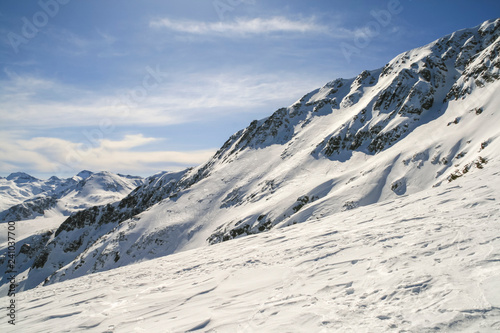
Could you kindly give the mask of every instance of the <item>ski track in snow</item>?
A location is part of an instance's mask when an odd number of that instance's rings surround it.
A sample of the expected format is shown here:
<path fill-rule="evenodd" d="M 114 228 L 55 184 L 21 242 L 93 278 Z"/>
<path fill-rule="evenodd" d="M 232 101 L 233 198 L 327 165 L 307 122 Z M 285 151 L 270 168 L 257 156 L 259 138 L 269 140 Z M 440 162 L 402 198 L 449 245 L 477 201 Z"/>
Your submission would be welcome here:
<path fill-rule="evenodd" d="M 426 192 L 336 214 L 326 218 L 235 240 L 212 246 L 188 251 L 19 293 L 15 298 L 19 307 L 16 327 L 8 325 L 5 317 L 0 324 L 0 331 L 31 332 L 365 332 L 495 332 L 500 330 L 500 208 L 498 190 L 500 182 L 498 173 L 484 172 Z M 5 305 L 9 298 L 3 297 L 0 302 Z"/>

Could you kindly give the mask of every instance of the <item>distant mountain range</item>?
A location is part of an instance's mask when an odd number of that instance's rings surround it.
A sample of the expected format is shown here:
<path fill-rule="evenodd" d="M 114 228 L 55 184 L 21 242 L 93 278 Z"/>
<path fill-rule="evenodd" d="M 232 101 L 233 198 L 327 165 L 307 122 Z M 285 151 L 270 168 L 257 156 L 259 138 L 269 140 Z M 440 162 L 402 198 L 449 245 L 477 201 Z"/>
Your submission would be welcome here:
<path fill-rule="evenodd" d="M 145 181 L 140 177 L 113 174 L 108 172 L 93 173 L 85 170 L 71 178 L 61 179 L 54 176 L 47 180 L 41 180 L 23 172 L 13 173 L 5 178 L 0 178 L 0 196 L 1 200 L 0 213 L 0 222 L 27 220 L 42 216 L 69 215 L 77 211 L 99 205 L 110 203 L 120 200 Z"/>
<path fill-rule="evenodd" d="M 248 127 L 232 135 L 208 162 L 198 167 L 178 172 L 166 172 L 144 179 L 102 173 L 76 177 L 66 180 L 51 179 L 44 183 L 23 174 L 0 180 L 11 184 L 12 201 L 23 200 L 2 213 L 2 220 L 30 218 L 54 211 L 70 215 L 56 230 L 30 236 L 21 242 L 17 260 L 20 271 L 25 272 L 20 280 L 20 289 L 28 289 L 182 251 L 205 246 L 290 225 L 324 218 L 340 212 L 428 190 L 495 166 L 499 156 L 500 92 L 500 19 L 485 22 L 477 27 L 458 31 L 424 46 L 400 54 L 380 69 L 363 71 L 355 78 L 334 80 L 304 96 L 291 106 L 277 110 L 268 118 L 253 121 Z M 5 267 L 5 260 L 0 260 L 0 267 Z"/>

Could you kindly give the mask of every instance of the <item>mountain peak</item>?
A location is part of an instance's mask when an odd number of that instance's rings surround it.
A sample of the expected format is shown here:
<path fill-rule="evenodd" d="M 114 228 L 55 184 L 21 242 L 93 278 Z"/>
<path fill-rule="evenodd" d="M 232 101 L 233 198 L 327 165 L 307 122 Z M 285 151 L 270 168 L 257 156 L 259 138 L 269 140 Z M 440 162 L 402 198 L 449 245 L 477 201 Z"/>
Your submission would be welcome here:
<path fill-rule="evenodd" d="M 77 176 L 83 178 L 81 179 L 86 179 L 90 177 L 92 174 L 93 176 L 93 172 L 86 170 L 84 170 L 80 172 L 77 175 Z"/>
<path fill-rule="evenodd" d="M 12 173 L 5 179 L 10 180 L 11 180 L 17 183 L 25 183 L 35 181 L 39 180 L 38 179 L 26 173 L 22 172 L 14 172 L 16 173 Z"/>

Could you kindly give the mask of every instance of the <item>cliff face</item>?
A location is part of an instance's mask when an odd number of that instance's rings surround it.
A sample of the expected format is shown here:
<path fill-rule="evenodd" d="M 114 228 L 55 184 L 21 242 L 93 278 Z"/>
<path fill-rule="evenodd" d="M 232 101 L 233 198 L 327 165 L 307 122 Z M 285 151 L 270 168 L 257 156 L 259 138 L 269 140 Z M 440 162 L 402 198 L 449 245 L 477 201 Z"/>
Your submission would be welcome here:
<path fill-rule="evenodd" d="M 500 20 L 486 22 L 478 27 L 455 32 L 428 45 L 403 53 L 378 70 L 364 71 L 354 79 L 337 79 L 306 95 L 289 107 L 280 109 L 267 118 L 253 122 L 245 129 L 231 136 L 216 154 L 205 165 L 177 173 L 166 173 L 153 176 L 119 202 L 90 208 L 72 215 L 52 234 L 37 239 L 36 245 L 21 253 L 22 271 L 29 270 L 22 288 L 31 288 L 43 282 L 47 284 L 148 259 L 319 218 L 336 213 L 422 191 L 457 179 L 470 172 L 479 172 L 498 158 L 499 113 L 500 41 Z"/>

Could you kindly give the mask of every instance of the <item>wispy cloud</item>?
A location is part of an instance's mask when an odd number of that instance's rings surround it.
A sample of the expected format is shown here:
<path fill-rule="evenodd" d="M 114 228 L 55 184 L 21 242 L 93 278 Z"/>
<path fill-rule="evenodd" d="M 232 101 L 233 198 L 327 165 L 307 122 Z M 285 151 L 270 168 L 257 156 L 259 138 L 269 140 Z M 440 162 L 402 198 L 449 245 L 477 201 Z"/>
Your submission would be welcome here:
<path fill-rule="evenodd" d="M 232 22 L 204 22 L 188 20 L 174 20 L 167 18 L 152 20 L 150 26 L 156 28 L 164 28 L 179 32 L 201 35 L 215 34 L 224 35 L 252 35 L 282 32 L 295 33 L 318 32 L 327 32 L 329 27 L 316 23 L 314 18 L 303 20 L 293 20 L 283 17 L 273 17 L 271 18 L 255 18 L 251 19 L 245 18 L 238 18 Z"/>
<path fill-rule="evenodd" d="M 117 40 L 117 38 L 108 33 L 102 31 L 96 28 L 96 31 L 101 38 L 107 43 L 105 44 L 110 44 L 108 45 L 114 44 Z"/>
<path fill-rule="evenodd" d="M 126 135 L 120 140 L 109 140 L 103 139 L 95 141 L 91 144 L 77 143 L 62 139 L 50 137 L 37 137 L 26 140 L 19 138 L 19 132 L 2 132 L 0 136 L 2 143 L 0 147 L 0 169 L 5 173 L 17 171 L 21 164 L 26 171 L 33 170 L 51 174 L 74 174 L 83 169 L 88 169 L 97 171 L 104 170 L 119 172 L 147 174 L 165 170 L 174 170 L 204 163 L 213 155 L 215 149 L 195 151 L 134 151 L 133 148 L 147 146 L 149 143 L 159 141 L 155 138 L 145 137 L 141 135 Z"/>
<path fill-rule="evenodd" d="M 172 78 L 147 91 L 147 96 L 136 102 L 126 97 L 134 94 L 134 88 L 119 90 L 114 93 L 107 92 L 91 91 L 71 86 L 57 81 L 31 75 L 20 75 L 8 72 L 8 79 L 0 81 L 0 116 L 2 120 L 1 126 L 7 128 L 24 128 L 28 127 L 47 128 L 98 126 L 103 120 L 115 126 L 142 125 L 163 126 L 202 120 L 206 117 L 222 116 L 226 113 L 248 112 L 252 108 L 264 107 L 270 105 L 286 106 L 306 92 L 323 83 L 309 78 L 297 77 L 291 74 L 259 74 L 247 75 L 239 73 L 201 73 Z M 273 111 L 270 106 L 269 113 Z"/>
<path fill-rule="evenodd" d="M 269 114 L 274 110 L 270 105 L 277 107 L 289 105 L 297 98 L 322 83 L 307 78 L 281 73 L 247 75 L 240 73 L 217 73 L 209 72 L 175 76 L 164 81 L 155 88 L 147 91 L 147 96 L 139 102 L 127 104 L 122 96 L 133 93 L 134 88 L 111 92 L 91 91 L 34 75 L 17 74 L 7 71 L 7 78 L 0 81 L 0 171 L 5 174 L 19 170 L 41 172 L 52 174 L 73 174 L 83 169 L 111 171 L 147 175 L 163 170 L 176 170 L 205 162 L 216 150 L 205 146 L 194 145 L 196 151 L 162 150 L 160 139 L 147 134 L 127 135 L 119 138 L 122 128 L 133 126 L 136 133 L 147 133 L 146 126 L 163 126 L 217 119 L 229 114 L 252 112 L 265 108 Z M 59 131 L 71 127 L 72 136 L 68 137 Z M 231 135 L 237 128 L 226 134 Z"/>

